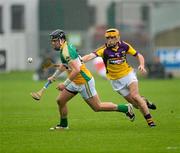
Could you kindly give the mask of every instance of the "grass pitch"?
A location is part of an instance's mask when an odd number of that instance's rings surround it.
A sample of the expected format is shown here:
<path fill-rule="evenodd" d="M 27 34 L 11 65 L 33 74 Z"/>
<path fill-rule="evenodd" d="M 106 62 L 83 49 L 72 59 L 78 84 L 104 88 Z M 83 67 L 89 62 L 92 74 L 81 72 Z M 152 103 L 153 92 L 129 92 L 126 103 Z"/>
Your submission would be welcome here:
<path fill-rule="evenodd" d="M 55 99 L 58 92 L 55 88 L 58 82 L 56 82 L 47 90 L 40 102 L 36 102 L 30 97 L 29 92 L 40 90 L 46 81 L 36 82 L 32 81 L 32 73 L 28 72 L 12 73 L 4 74 L 0 74 L 0 152 L 3 153 L 180 153 L 180 79 L 166 80 L 140 80 L 140 93 L 156 103 L 158 107 L 156 111 L 151 111 L 154 119 L 156 121 L 157 127 L 153 128 L 149 128 L 139 111 L 135 109 L 136 119 L 134 122 L 130 122 L 122 113 L 110 112 L 102 112 L 96 113 L 92 111 L 79 95 L 70 101 L 68 105 L 69 109 L 69 123 L 70 129 L 65 131 L 49 131 L 50 127 L 57 124 L 59 120 L 56 102 Z M 113 92 L 109 82 L 98 77 L 95 77 L 97 91 L 98 91 L 102 101 L 112 101 L 116 103 L 125 103 L 125 100 L 116 93 Z"/>

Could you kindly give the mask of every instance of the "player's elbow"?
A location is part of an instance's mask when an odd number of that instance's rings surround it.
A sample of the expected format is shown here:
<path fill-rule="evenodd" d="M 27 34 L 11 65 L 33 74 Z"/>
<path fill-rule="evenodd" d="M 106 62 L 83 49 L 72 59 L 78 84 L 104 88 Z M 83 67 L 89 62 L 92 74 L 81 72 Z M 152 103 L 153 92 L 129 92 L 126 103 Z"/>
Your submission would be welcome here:
<path fill-rule="evenodd" d="M 137 57 L 140 59 L 144 59 L 143 55 L 139 53 L 138 52 Z"/>
<path fill-rule="evenodd" d="M 73 70 L 75 74 L 81 73 L 79 72 L 81 71 L 80 67 L 77 67 L 77 68 Z"/>
<path fill-rule="evenodd" d="M 65 72 L 66 68 L 64 65 L 60 64 L 60 67 L 59 65 L 58 69 L 63 72 L 64 70 Z"/>

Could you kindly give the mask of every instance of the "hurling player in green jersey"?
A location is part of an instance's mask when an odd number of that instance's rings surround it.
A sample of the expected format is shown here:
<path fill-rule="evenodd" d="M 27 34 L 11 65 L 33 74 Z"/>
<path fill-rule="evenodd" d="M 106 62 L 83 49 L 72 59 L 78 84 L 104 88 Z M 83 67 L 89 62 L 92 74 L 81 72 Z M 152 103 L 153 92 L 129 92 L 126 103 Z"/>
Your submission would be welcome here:
<path fill-rule="evenodd" d="M 59 67 L 54 74 L 50 77 L 47 79 L 51 82 L 56 79 L 59 74 L 64 71 L 66 71 L 68 75 L 67 79 L 62 83 L 58 83 L 57 89 L 60 91 L 58 97 L 57 95 L 57 100 L 58 108 L 60 116 L 60 122 L 57 126 L 50 128 L 51 130 L 62 129 L 67 129 L 68 127 L 68 119 L 67 121 L 68 113 L 67 102 L 72 98 L 78 93 L 80 93 L 80 94 L 84 100 L 95 112 L 102 111 L 111 111 L 122 112 L 128 116 L 131 121 L 133 121 L 135 117 L 131 104 L 126 105 L 122 104 L 119 105 L 111 102 L 101 102 L 100 98 L 99 97 L 95 88 L 95 84 L 94 79 L 91 73 L 86 67 L 84 63 L 82 62 L 81 58 L 78 54 L 76 48 L 66 40 L 66 36 L 63 30 L 57 29 L 50 34 L 52 47 L 54 50 L 59 52 L 59 56 L 62 63 L 59 66 Z"/>

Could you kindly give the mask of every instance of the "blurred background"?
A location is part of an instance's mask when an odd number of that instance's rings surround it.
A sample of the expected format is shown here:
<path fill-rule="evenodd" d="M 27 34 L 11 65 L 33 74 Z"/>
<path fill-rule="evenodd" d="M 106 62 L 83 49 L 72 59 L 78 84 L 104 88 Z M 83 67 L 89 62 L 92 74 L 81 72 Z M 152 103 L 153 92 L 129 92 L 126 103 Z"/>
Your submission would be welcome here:
<path fill-rule="evenodd" d="M 0 72 L 4 72 L 33 70 L 35 73 L 34 79 L 46 79 L 48 74 L 53 72 L 53 70 L 45 73 L 40 68 L 44 58 L 51 57 L 57 62 L 57 55 L 51 48 L 49 38 L 49 33 L 58 28 L 63 30 L 67 33 L 69 41 L 76 46 L 80 54 L 84 55 L 91 52 L 104 43 L 104 33 L 107 28 L 116 28 L 120 30 L 121 35 L 121 39 L 129 43 L 138 51 L 144 55 L 147 66 L 149 78 L 165 78 L 180 77 L 180 4 L 180 0 L 0 0 Z M 101 71 L 102 67 L 96 64 L 102 61 L 96 61 L 87 64 L 92 71 Z M 28 56 L 33 58 L 33 63 L 30 65 L 27 61 Z M 128 57 L 129 62 L 136 65 L 136 63 L 133 58 Z"/>

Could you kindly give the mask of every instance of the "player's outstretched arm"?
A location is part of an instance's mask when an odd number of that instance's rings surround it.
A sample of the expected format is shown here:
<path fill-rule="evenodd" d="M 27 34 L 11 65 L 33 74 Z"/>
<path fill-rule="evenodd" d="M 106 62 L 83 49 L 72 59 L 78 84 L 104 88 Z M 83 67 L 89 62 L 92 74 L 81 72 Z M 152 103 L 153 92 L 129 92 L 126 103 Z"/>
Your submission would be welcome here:
<path fill-rule="evenodd" d="M 82 57 L 83 62 L 85 63 L 97 57 L 96 56 L 94 53 L 89 53 L 91 54 L 88 54 Z"/>

